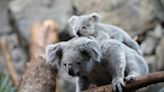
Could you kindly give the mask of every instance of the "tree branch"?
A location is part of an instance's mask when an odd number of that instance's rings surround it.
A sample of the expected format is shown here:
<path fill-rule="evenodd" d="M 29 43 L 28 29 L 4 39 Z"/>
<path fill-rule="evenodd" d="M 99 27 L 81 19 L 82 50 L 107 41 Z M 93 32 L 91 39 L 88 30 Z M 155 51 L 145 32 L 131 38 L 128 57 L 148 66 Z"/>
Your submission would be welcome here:
<path fill-rule="evenodd" d="M 50 20 L 48 20 L 44 21 L 41 25 L 41 23 L 34 23 L 33 25 L 30 34 L 31 32 L 30 48 L 29 46 L 30 50 L 30 59 L 35 58 L 38 56 L 42 56 L 44 57 L 45 50 L 46 46 L 50 44 L 55 43 L 58 41 L 58 24 Z"/>
<path fill-rule="evenodd" d="M 138 77 L 133 81 L 129 83 L 128 82 L 124 90 L 125 92 L 132 91 L 136 90 L 140 88 L 145 87 L 149 85 L 157 83 L 164 82 L 164 71 L 159 71 L 161 72 L 149 73 L 149 74 Z M 103 86 L 95 88 L 89 89 L 83 92 L 112 92 L 112 86 L 110 85 L 106 85 L 104 86 Z"/>
<path fill-rule="evenodd" d="M 3 54 L 6 60 L 7 68 L 9 72 L 9 74 L 12 80 L 12 82 L 16 88 L 19 84 L 19 78 L 13 65 L 13 62 L 11 54 L 9 52 L 9 48 L 8 50 L 7 45 L 5 37 L 1 37 L 0 40 L 0 46 Z"/>
<path fill-rule="evenodd" d="M 22 80 L 21 83 L 20 87 L 18 92 L 54 92 L 56 89 L 56 78 L 57 70 L 54 66 L 53 69 L 49 66 L 46 64 L 44 59 L 45 55 L 45 47 L 49 44 L 50 44 L 54 43 L 58 41 L 58 33 L 57 35 L 58 30 L 58 26 L 55 22 L 48 20 L 41 23 L 37 23 L 32 27 L 31 34 L 30 51 L 30 62 L 27 64 L 28 66 L 26 70 Z"/>

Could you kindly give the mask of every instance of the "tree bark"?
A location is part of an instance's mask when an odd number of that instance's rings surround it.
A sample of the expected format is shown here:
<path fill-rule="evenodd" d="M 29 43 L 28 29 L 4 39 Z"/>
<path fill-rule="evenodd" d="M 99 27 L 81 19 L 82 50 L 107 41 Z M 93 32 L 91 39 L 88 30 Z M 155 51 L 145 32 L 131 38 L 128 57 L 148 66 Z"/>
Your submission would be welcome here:
<path fill-rule="evenodd" d="M 18 92 L 54 92 L 56 89 L 56 78 L 57 70 L 54 66 L 53 68 L 46 64 L 45 61 L 44 56 L 45 58 L 45 47 L 49 44 L 54 43 L 58 41 L 58 25 L 52 21 L 48 20 L 42 23 L 43 24 L 38 23 L 34 24 L 33 28 L 32 26 L 31 34 L 30 51 L 30 61 L 27 65 L 27 68 L 25 72 L 19 88 Z"/>
<path fill-rule="evenodd" d="M 133 81 L 129 83 L 126 84 L 124 91 L 125 92 L 133 91 L 143 87 L 145 87 L 149 85 L 157 83 L 164 82 L 164 71 L 162 71 L 158 72 L 152 73 L 138 77 Z M 112 92 L 112 86 L 110 85 L 106 85 L 104 86 L 103 86 L 95 88 L 89 89 L 83 92 Z"/>
<path fill-rule="evenodd" d="M 20 85 L 19 91 L 17 92 L 55 92 L 56 88 L 56 83 L 55 79 L 56 75 L 57 72 L 55 68 L 53 69 L 46 64 L 44 59 L 42 58 L 44 57 L 39 56 L 38 58 L 34 59 L 33 60 L 33 61 L 29 63 L 26 71 L 23 77 L 23 79 Z"/>

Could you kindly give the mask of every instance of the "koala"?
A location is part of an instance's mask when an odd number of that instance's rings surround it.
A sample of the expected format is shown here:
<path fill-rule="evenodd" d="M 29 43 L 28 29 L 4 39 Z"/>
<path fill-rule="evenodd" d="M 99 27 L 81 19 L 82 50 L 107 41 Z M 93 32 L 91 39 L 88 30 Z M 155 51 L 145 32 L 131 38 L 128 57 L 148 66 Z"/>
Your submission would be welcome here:
<path fill-rule="evenodd" d="M 126 82 L 124 80 L 128 81 L 132 81 L 133 80 L 138 76 L 143 75 L 148 73 L 148 68 L 147 64 L 144 60 L 141 55 L 140 55 L 134 50 L 128 47 L 119 41 L 114 39 L 106 40 L 104 40 L 101 46 L 98 44 L 97 39 L 96 41 L 94 37 L 76 37 L 66 42 L 63 42 L 57 43 L 53 45 L 49 45 L 46 49 L 46 62 L 51 65 L 53 66 L 57 66 L 59 70 L 60 68 L 64 69 L 68 74 L 77 78 L 76 81 L 76 92 L 80 92 L 84 90 L 88 89 L 89 85 L 91 84 L 95 84 L 98 86 L 109 84 L 111 83 L 114 92 L 122 92 Z"/>
<path fill-rule="evenodd" d="M 104 24 L 99 22 L 101 17 L 100 16 L 98 13 L 94 13 L 87 15 L 77 16 L 75 15 L 68 19 L 68 23 L 69 23 L 73 30 L 73 34 L 76 36 L 93 36 L 98 39 L 99 43 L 100 42 L 105 39 L 114 39 L 118 40 L 123 43 L 130 47 L 131 48 L 135 50 L 140 54 L 141 54 L 140 52 L 138 43 L 133 40 L 126 32 L 118 27 L 111 25 Z"/>

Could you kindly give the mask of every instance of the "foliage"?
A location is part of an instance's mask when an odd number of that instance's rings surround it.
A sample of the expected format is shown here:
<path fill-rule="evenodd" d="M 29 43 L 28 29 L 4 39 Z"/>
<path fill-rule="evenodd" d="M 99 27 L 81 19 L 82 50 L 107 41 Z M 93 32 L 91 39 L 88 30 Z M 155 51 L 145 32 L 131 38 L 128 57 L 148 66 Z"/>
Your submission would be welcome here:
<path fill-rule="evenodd" d="M 0 92 L 16 92 L 16 90 L 13 86 L 10 78 L 9 75 L 5 74 L 1 75 L 0 76 Z"/>

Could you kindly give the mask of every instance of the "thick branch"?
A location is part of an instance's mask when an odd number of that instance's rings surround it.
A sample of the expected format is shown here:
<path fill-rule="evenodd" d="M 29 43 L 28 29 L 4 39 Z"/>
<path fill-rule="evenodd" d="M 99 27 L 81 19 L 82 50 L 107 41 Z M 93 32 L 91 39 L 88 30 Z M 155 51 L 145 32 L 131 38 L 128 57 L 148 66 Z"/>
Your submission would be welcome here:
<path fill-rule="evenodd" d="M 26 71 L 23 77 L 23 80 L 22 81 L 18 92 L 54 92 L 56 89 L 56 83 L 55 79 L 57 71 L 55 68 L 53 69 L 46 64 L 44 59 L 42 59 L 44 58 L 40 56 L 37 58 L 32 60 L 35 60 L 29 63 Z"/>
<path fill-rule="evenodd" d="M 45 51 L 45 47 L 50 44 L 55 43 L 58 41 L 58 24 L 50 20 L 48 20 L 42 23 L 43 24 L 39 23 L 34 23 L 33 27 L 32 25 L 31 33 L 30 48 L 30 55 L 31 59 L 41 55 L 42 56 L 44 56 Z"/>
<path fill-rule="evenodd" d="M 151 74 L 141 76 L 136 78 L 133 82 L 129 83 L 128 82 L 125 88 L 125 92 L 129 91 L 133 91 L 143 87 L 145 87 L 149 85 L 157 83 L 164 82 L 164 71 L 160 71 L 162 72 L 149 73 Z M 110 85 L 107 85 L 103 86 L 91 89 L 84 91 L 85 92 L 112 92 L 112 86 Z"/>
<path fill-rule="evenodd" d="M 38 23 L 34 24 L 33 28 L 32 26 L 31 34 L 30 51 L 30 62 L 27 64 L 28 66 L 21 82 L 20 89 L 19 87 L 19 92 L 54 92 L 56 89 L 56 79 L 55 81 L 57 71 L 55 67 L 52 67 L 55 69 L 53 69 L 45 63 L 44 56 L 45 51 L 45 47 L 49 44 L 54 43 L 58 41 L 58 33 L 57 35 L 58 29 L 57 31 L 58 27 L 57 24 L 52 21 L 49 20 L 42 23 L 43 24 Z"/>

